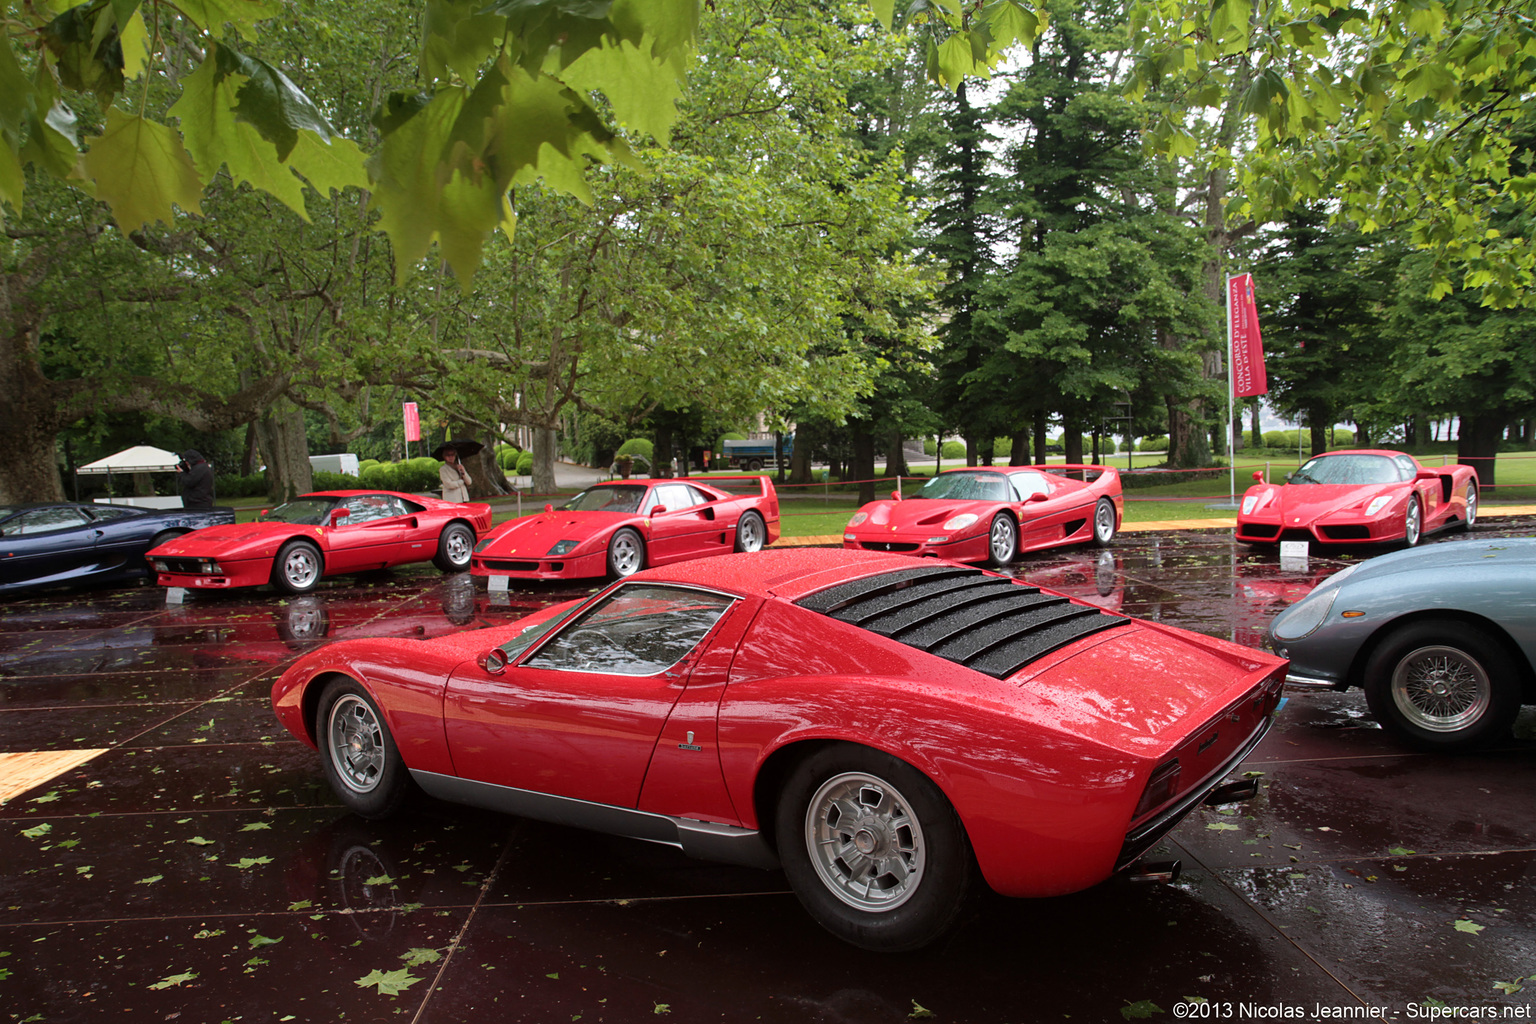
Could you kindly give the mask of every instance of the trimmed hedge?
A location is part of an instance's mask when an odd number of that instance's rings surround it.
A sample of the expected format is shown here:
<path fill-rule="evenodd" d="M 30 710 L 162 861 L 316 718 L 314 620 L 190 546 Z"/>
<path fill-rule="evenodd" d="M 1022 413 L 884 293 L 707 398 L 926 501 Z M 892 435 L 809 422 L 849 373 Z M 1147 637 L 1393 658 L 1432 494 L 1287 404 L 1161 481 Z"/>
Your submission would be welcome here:
<path fill-rule="evenodd" d="M 654 448 L 653 443 L 650 439 L 642 438 L 631 438 L 623 443 L 615 454 L 615 459 L 625 455 L 642 458 L 649 464 L 654 462 L 653 452 Z"/>
<path fill-rule="evenodd" d="M 513 467 L 516 475 L 521 476 L 530 476 L 533 462 L 533 456 L 531 451 L 526 450 L 519 453 Z"/>

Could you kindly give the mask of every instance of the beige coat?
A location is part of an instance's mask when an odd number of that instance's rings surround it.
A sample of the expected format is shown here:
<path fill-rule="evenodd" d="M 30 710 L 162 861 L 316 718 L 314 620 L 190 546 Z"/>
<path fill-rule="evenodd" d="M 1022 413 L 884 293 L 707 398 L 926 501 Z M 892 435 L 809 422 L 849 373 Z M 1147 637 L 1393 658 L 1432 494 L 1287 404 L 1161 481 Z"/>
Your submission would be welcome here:
<path fill-rule="evenodd" d="M 467 501 L 469 497 L 468 487 L 473 480 L 460 463 L 445 463 L 440 467 L 440 479 L 442 486 L 442 497 L 444 501 L 459 502 Z"/>

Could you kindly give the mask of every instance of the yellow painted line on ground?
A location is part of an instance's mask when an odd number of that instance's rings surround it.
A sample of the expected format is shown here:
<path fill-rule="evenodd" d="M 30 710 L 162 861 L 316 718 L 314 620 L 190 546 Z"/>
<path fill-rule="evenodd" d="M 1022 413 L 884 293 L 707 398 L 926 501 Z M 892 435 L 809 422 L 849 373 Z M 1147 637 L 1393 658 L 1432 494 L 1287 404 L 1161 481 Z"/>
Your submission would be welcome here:
<path fill-rule="evenodd" d="M 108 748 L 78 750 L 0 753 L 0 804 L 6 803 L 25 792 L 73 769 L 104 753 Z"/>

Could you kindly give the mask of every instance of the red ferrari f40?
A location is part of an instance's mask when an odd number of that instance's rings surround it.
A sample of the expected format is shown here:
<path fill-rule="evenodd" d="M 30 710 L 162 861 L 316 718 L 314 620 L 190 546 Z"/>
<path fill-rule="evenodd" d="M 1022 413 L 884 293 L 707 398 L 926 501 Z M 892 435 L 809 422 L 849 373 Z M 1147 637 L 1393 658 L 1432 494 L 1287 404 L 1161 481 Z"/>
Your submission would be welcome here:
<path fill-rule="evenodd" d="M 602 576 L 620 578 L 652 566 L 725 553 L 758 551 L 779 538 L 779 507 L 775 486 L 767 476 L 612 481 L 595 485 L 555 508 L 499 524 L 475 549 L 471 572 L 479 576 L 504 576 L 517 579 L 563 579 Z"/>

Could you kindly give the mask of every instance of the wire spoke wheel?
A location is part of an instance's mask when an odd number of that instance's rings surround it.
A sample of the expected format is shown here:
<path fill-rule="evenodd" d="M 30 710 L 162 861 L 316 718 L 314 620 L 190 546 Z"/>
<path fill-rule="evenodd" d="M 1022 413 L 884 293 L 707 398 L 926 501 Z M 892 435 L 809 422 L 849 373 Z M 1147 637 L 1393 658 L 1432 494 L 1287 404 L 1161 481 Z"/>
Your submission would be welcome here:
<path fill-rule="evenodd" d="M 1399 662 L 1391 680 L 1391 694 L 1396 707 L 1411 724 L 1430 732 L 1445 733 L 1462 730 L 1478 720 L 1488 711 L 1492 701 L 1491 681 L 1483 666 L 1459 649 L 1443 646 L 1429 646 L 1411 652 Z"/>

